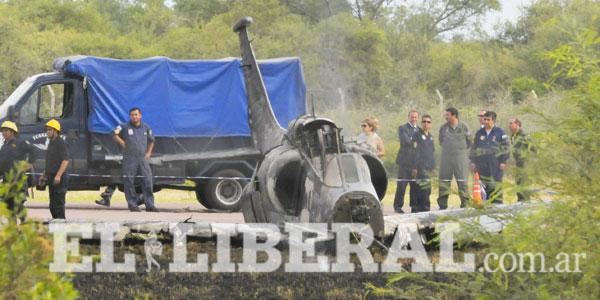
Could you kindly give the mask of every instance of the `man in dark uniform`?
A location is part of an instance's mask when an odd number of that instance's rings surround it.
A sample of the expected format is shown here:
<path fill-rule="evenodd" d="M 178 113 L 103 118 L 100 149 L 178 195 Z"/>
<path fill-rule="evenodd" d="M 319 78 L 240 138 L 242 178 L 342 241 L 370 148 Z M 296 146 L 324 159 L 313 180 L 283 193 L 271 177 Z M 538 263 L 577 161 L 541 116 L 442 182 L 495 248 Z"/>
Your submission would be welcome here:
<path fill-rule="evenodd" d="M 435 166 L 434 149 L 433 137 L 430 131 L 432 119 L 430 115 L 424 115 L 421 122 L 422 126 L 417 133 L 413 136 L 413 149 L 411 157 L 412 165 L 412 178 L 416 178 L 416 185 L 415 200 L 411 199 L 411 212 L 416 212 L 429 211 L 430 207 L 431 179 L 430 173 L 434 170 Z"/>
<path fill-rule="evenodd" d="M 472 149 L 471 148 L 470 158 L 472 162 L 472 169 L 479 172 L 482 181 L 485 186 L 485 191 L 489 198 L 493 200 L 493 203 L 502 203 L 502 198 L 501 185 L 504 171 L 506 167 L 506 162 L 508 158 L 508 139 L 503 129 L 495 126 L 496 117 L 496 113 L 492 111 L 487 111 L 484 116 L 484 127 L 477 131 Z"/>
<path fill-rule="evenodd" d="M 106 187 L 105 191 L 101 193 L 100 197 L 102 198 L 98 200 L 95 200 L 95 203 L 102 206 L 110 207 L 111 199 L 115 192 L 117 188 L 116 184 L 111 184 Z M 145 202 L 143 197 L 143 193 L 139 193 L 138 198 L 137 205 L 143 205 Z"/>
<path fill-rule="evenodd" d="M 410 202 L 415 196 L 414 192 L 417 188 L 415 187 L 416 183 L 411 179 L 411 166 L 410 153 L 412 150 L 412 138 L 418 130 L 417 123 L 420 114 L 416 110 L 411 110 L 408 115 L 408 122 L 398 128 L 398 136 L 400 143 L 400 149 L 397 155 L 396 162 L 398 166 L 398 180 L 394 203 L 394 210 L 398 213 L 403 213 L 404 197 L 407 185 L 410 181 Z"/>
<path fill-rule="evenodd" d="M 40 185 L 48 184 L 49 188 L 49 206 L 51 214 L 54 219 L 65 219 L 65 199 L 68 188 L 68 176 L 66 170 L 69 164 L 69 160 L 68 148 L 65 142 L 60 136 L 61 128 L 60 123 L 56 120 L 52 119 L 46 123 L 46 132 L 49 143 L 46 153 L 46 159 L 45 170 L 40 180 Z"/>
<path fill-rule="evenodd" d="M 108 207 L 110 207 L 110 202 L 113 195 L 117 188 L 115 184 L 111 184 L 106 187 L 105 191 L 101 193 L 101 199 L 95 201 L 96 204 Z"/>
<path fill-rule="evenodd" d="M 520 120 L 516 118 L 509 120 L 509 129 L 511 133 L 510 139 L 511 153 L 515 161 L 516 166 L 515 177 L 516 185 L 517 183 L 519 189 L 517 193 L 517 197 L 518 201 L 524 201 L 529 200 L 530 193 L 528 190 L 526 176 L 524 169 L 527 155 L 532 150 L 529 138 L 522 130 L 522 124 Z"/>
<path fill-rule="evenodd" d="M 153 212 L 159 212 L 154 204 L 153 189 L 153 182 L 151 170 L 149 162 L 153 149 L 155 140 L 149 126 L 141 121 L 142 114 L 139 108 L 135 107 L 130 110 L 130 122 L 122 124 L 115 129 L 114 139 L 123 149 L 123 178 L 124 190 L 128 205 L 130 211 L 140 212 L 137 202 L 139 198 L 135 190 L 134 181 L 135 177 L 139 172 L 142 176 L 142 192 L 144 196 L 146 211 Z"/>
<path fill-rule="evenodd" d="M 446 209 L 448 205 L 448 199 L 450 192 L 452 178 L 455 177 L 459 190 L 459 194 L 461 202 L 460 206 L 464 207 L 468 200 L 467 182 L 468 178 L 468 149 L 471 145 L 471 140 L 469 127 L 464 123 L 459 120 L 459 113 L 457 109 L 453 107 L 448 107 L 445 112 L 446 123 L 440 127 L 439 134 L 439 141 L 442 149 L 439 176 L 439 191 L 438 204 L 441 209 Z"/>
<path fill-rule="evenodd" d="M 15 123 L 10 121 L 4 121 L 1 126 L 2 136 L 4 138 L 4 142 L 0 150 L 0 175 L 6 180 L 8 172 L 15 167 L 15 164 L 19 161 L 24 161 L 28 158 L 30 166 L 34 159 L 34 153 L 33 148 L 30 143 L 26 141 L 22 141 L 17 138 L 18 133 L 18 129 Z M 27 191 L 27 181 L 24 182 L 22 189 L 23 199 L 14 199 L 13 197 L 2 199 L 6 204 L 13 217 L 19 217 L 23 222 L 25 217 L 23 211 L 24 203 L 26 199 Z"/>

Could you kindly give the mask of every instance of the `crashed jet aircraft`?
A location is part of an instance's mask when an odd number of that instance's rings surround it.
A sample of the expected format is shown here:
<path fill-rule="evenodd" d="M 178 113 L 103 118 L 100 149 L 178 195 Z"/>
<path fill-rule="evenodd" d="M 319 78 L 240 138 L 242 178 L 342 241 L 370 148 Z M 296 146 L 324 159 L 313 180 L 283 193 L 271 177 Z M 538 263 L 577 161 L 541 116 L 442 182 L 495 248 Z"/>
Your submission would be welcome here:
<path fill-rule="evenodd" d="M 245 222 L 273 223 L 281 225 L 285 222 L 352 223 L 369 224 L 375 236 L 383 237 L 384 232 L 384 221 L 380 202 L 384 196 L 387 188 L 387 175 L 382 163 L 375 155 L 355 145 L 344 143 L 340 128 L 331 120 L 311 115 L 305 115 L 293 120 L 287 130 L 283 129 L 277 121 L 272 110 L 250 41 L 247 29 L 253 21 L 250 17 L 244 17 L 237 22 L 233 28 L 239 37 L 247 93 L 250 125 L 256 148 L 260 151 L 261 157 L 251 183 L 246 186 L 242 197 Z"/>

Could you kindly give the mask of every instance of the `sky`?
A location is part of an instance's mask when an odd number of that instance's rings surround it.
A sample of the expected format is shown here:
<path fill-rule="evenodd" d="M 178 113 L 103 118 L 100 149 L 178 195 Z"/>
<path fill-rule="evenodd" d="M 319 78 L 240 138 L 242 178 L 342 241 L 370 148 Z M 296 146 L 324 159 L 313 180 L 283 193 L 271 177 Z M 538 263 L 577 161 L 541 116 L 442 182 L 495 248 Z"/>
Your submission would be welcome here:
<path fill-rule="evenodd" d="M 501 11 L 490 13 L 483 19 L 483 28 L 487 33 L 492 34 L 494 31 L 494 26 L 499 23 L 503 23 L 507 21 L 514 23 L 522 14 L 522 8 L 531 4 L 532 0 L 500 0 L 501 6 Z"/>

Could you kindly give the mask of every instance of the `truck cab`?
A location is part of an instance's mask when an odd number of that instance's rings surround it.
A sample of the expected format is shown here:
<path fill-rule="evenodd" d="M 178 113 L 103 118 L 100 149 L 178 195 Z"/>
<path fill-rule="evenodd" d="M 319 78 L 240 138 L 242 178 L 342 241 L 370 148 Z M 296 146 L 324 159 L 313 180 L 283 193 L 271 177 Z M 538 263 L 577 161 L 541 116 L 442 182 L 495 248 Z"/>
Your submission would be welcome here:
<path fill-rule="evenodd" d="M 69 190 L 97 190 L 103 185 L 116 184 L 121 188 L 121 151 L 110 134 L 88 132 L 87 123 L 90 106 L 86 92 L 86 79 L 60 72 L 53 72 L 34 75 L 24 80 L 21 84 L 0 107 L 0 121 L 11 120 L 18 125 L 20 139 L 29 141 L 33 145 L 35 153 L 34 175 L 43 172 L 45 165 L 45 154 L 48 144 L 45 132 L 45 124 L 51 119 L 57 119 L 61 125 L 61 137 L 67 142 L 70 158 L 68 171 L 70 175 Z M 243 187 L 248 181 L 238 178 L 250 176 L 253 172 L 256 155 L 242 153 L 236 157 L 221 158 L 213 153 L 228 149 L 246 148 L 252 145 L 250 138 L 220 138 L 206 139 L 190 138 L 176 139 L 158 136 L 151 162 L 156 192 L 164 187 L 196 191 L 198 200 L 208 208 L 231 210 L 237 210 Z M 199 148 L 206 151 L 205 158 L 180 154 L 189 150 Z M 194 185 L 183 185 L 187 178 L 191 178 Z"/>
<path fill-rule="evenodd" d="M 89 136 L 86 129 L 86 118 L 87 104 L 84 100 L 83 81 L 79 78 L 71 77 L 59 72 L 40 74 L 27 78 L 0 107 L 0 119 L 5 120 L 12 120 L 18 125 L 20 138 L 28 141 L 33 145 L 35 153 L 34 172 L 43 172 L 45 164 L 45 153 L 48 143 L 45 132 L 45 124 L 51 119 L 57 119 L 61 124 L 61 138 L 65 139 L 69 146 L 70 158 L 69 173 L 75 173 L 88 168 L 89 164 L 89 152 L 87 147 L 89 143 Z M 86 178 L 73 176 L 70 181 L 70 189 L 83 189 L 87 187 Z"/>

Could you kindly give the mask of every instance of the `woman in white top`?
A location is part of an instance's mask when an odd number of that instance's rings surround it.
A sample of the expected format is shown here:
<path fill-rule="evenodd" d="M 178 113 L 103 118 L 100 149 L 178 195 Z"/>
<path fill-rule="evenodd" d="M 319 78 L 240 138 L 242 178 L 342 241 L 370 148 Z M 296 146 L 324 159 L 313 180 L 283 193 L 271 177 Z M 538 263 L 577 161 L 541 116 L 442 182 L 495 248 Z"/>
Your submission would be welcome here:
<path fill-rule="evenodd" d="M 385 153 L 383 141 L 377 134 L 376 131 L 379 126 L 379 121 L 373 117 L 369 117 L 361 122 L 361 127 L 363 132 L 359 135 L 357 139 L 357 143 L 361 146 L 366 148 L 370 151 L 377 155 L 379 158 L 383 157 Z"/>

